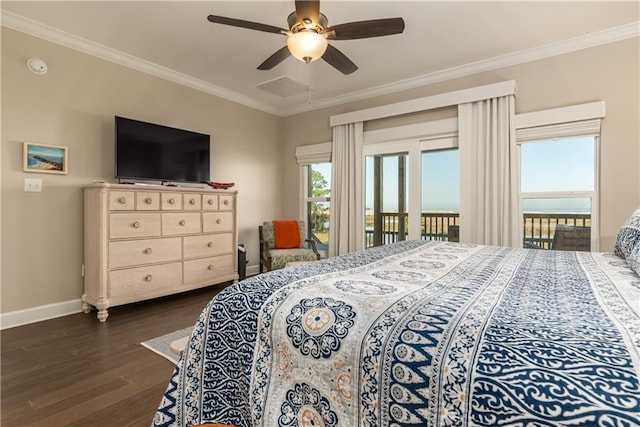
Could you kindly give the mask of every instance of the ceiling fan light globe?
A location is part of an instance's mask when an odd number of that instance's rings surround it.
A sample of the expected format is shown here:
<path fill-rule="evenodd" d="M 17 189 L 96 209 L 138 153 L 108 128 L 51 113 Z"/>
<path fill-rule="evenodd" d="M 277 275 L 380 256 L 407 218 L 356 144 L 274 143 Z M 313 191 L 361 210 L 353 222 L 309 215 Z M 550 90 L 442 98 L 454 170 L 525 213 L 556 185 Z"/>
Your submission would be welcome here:
<path fill-rule="evenodd" d="M 321 58 L 327 49 L 328 41 L 324 36 L 313 31 L 300 31 L 290 35 L 287 39 L 287 45 L 289 50 L 294 57 L 304 62 L 311 62 Z"/>

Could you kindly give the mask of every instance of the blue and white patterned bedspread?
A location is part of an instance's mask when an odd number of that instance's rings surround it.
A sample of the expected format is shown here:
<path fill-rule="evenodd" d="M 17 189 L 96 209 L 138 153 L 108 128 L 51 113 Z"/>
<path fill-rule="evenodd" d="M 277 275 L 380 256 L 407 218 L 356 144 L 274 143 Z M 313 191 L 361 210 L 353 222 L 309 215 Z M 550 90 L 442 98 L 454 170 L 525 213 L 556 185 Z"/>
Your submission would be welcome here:
<path fill-rule="evenodd" d="M 153 426 L 190 426 L 197 423 L 216 422 L 239 426 L 499 426 L 503 425 L 552 426 L 640 426 L 640 280 L 621 259 L 611 254 L 517 249 L 439 242 L 409 241 L 256 276 L 228 288 L 216 296 L 203 311 L 153 420 Z"/>

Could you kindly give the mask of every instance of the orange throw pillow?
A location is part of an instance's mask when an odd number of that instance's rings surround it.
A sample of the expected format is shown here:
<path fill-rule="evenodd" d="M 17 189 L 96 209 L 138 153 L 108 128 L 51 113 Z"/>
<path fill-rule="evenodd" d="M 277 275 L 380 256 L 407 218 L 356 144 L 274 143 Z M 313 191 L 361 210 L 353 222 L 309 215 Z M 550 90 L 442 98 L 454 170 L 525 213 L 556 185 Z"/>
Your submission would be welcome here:
<path fill-rule="evenodd" d="M 291 249 L 300 247 L 300 232 L 298 222 L 294 220 L 274 220 L 273 223 L 274 231 L 275 249 Z"/>

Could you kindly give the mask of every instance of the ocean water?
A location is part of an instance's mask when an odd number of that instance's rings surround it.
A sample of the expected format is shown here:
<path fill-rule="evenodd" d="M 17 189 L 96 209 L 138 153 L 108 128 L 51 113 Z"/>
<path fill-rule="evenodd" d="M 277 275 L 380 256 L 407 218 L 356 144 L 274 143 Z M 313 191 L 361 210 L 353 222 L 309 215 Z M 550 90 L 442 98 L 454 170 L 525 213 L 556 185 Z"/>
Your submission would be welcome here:
<path fill-rule="evenodd" d="M 27 159 L 27 165 L 31 168 L 35 168 L 43 163 L 35 158 L 35 156 L 39 156 L 41 158 L 52 161 L 52 162 L 61 163 L 63 162 L 63 156 L 47 155 L 39 153 L 34 154 L 30 154 Z"/>

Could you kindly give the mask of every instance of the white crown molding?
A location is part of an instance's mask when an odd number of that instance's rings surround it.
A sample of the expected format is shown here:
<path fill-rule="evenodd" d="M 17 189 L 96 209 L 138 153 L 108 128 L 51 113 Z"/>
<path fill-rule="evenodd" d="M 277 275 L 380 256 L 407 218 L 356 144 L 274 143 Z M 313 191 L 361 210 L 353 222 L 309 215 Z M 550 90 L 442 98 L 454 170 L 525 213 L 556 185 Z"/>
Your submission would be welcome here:
<path fill-rule="evenodd" d="M 611 43 L 640 36 L 640 20 L 635 22 L 532 48 L 484 60 L 426 74 L 413 78 L 350 93 L 341 96 L 330 98 L 292 109 L 282 109 L 195 78 L 176 71 L 68 33 L 7 11 L 2 9 L 2 26 L 16 30 L 107 60 L 234 102 L 272 114 L 283 117 L 406 90 L 481 73 Z"/>
<path fill-rule="evenodd" d="M 243 105 L 276 115 L 281 115 L 278 109 L 268 104 L 226 89 L 162 66 L 88 40 L 7 11 L 2 9 L 2 26 L 26 33 L 39 38 L 92 55 L 175 83 Z"/>
<path fill-rule="evenodd" d="M 420 87 L 490 71 L 585 49 L 628 39 L 640 36 L 640 20 L 632 23 L 564 40 L 492 58 L 426 74 L 414 78 L 375 87 L 316 102 L 312 104 L 299 108 L 281 111 L 283 116 L 295 114 L 342 104 Z"/>

